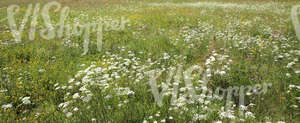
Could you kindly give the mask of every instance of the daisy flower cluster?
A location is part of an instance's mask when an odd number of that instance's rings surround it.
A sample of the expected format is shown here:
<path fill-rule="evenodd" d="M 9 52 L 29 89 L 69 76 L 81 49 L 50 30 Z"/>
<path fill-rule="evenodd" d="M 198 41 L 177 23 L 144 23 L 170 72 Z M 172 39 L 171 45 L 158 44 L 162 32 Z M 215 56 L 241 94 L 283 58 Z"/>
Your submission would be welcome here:
<path fill-rule="evenodd" d="M 220 76 L 226 75 L 227 72 L 230 71 L 230 65 L 232 64 L 232 60 L 229 55 L 228 56 L 225 52 L 225 54 L 219 54 L 215 51 L 213 51 L 211 57 L 210 55 L 208 59 L 206 59 L 205 64 L 207 77 L 211 77 L 213 75 L 222 75 Z"/>
<path fill-rule="evenodd" d="M 154 61 L 150 58 L 145 61 L 141 61 L 141 58 L 137 57 L 136 54 L 131 51 L 127 51 L 124 47 L 119 47 L 120 52 L 121 55 L 115 54 L 108 52 L 104 55 L 100 61 L 96 62 L 92 62 L 90 66 L 85 69 L 80 71 L 72 78 L 68 81 L 66 85 L 60 84 L 58 83 L 54 85 L 56 90 L 61 90 L 65 91 L 64 100 L 66 100 L 58 105 L 64 113 L 65 112 L 67 117 L 71 117 L 73 113 L 78 111 L 83 105 L 88 105 L 85 107 L 89 107 L 88 104 L 93 99 L 95 90 L 100 90 L 100 93 L 108 100 L 113 97 L 118 97 L 120 101 L 118 105 L 120 108 L 128 103 L 128 97 L 134 95 L 135 93 L 130 86 L 130 84 L 136 84 L 145 79 L 145 71 L 155 68 L 159 67 L 165 69 L 167 64 L 164 65 L 160 62 L 167 62 L 169 59 L 171 62 L 176 60 L 170 60 L 170 55 L 164 52 L 158 60 Z M 143 55 L 143 52 L 138 53 Z M 126 57 L 120 56 L 125 55 Z"/>
<path fill-rule="evenodd" d="M 178 114 L 189 114 L 190 111 L 194 112 L 193 116 L 195 121 L 202 120 L 210 116 L 207 113 L 217 112 L 221 109 L 214 108 L 214 105 L 218 105 L 218 103 L 213 103 L 213 100 L 222 101 L 213 95 L 208 86 L 206 81 L 213 75 L 225 75 L 230 69 L 229 67 L 232 60 L 230 59 L 228 55 L 222 55 L 214 51 L 212 55 L 208 57 L 204 65 L 205 71 L 203 71 L 203 75 L 201 75 L 200 71 L 191 73 L 191 76 L 187 76 L 187 72 L 182 70 L 189 67 L 177 62 L 179 61 L 183 61 L 187 58 L 183 56 L 171 55 L 163 52 L 159 58 L 154 58 L 151 54 L 147 54 L 149 58 L 144 61 L 139 57 L 145 55 L 143 52 L 135 53 L 123 47 L 118 47 L 120 53 L 114 54 L 107 51 L 100 61 L 93 62 L 86 68 L 80 71 L 65 84 L 55 84 L 55 90 L 64 92 L 63 101 L 58 106 L 67 117 L 71 117 L 76 113 L 80 113 L 81 109 L 86 109 L 90 108 L 92 103 L 98 100 L 97 98 L 103 97 L 105 101 L 109 102 L 110 99 L 118 99 L 118 103 L 117 106 L 121 108 L 129 104 L 131 99 L 137 93 L 133 90 L 137 89 L 133 85 L 143 83 L 146 87 L 148 84 L 149 78 L 147 73 L 154 69 L 165 74 L 160 77 L 169 78 L 165 81 L 161 80 L 156 85 L 164 91 L 162 96 L 168 97 L 172 97 L 169 111 Z M 195 89 L 196 98 L 192 99 L 192 95 L 188 92 L 193 88 Z M 173 119 L 172 115 L 167 117 L 160 117 L 160 120 L 164 121 L 164 119 Z M 114 105 L 108 103 L 105 107 L 110 110 Z M 192 85 L 187 85 L 183 81 L 192 80 Z M 173 93 L 178 90 L 178 96 L 174 97 Z M 194 65 L 199 69 L 201 65 Z M 154 120 L 149 116 L 148 120 Z M 197 104 L 197 108 L 193 107 Z M 100 92 L 101 97 L 98 96 Z"/>
<path fill-rule="evenodd" d="M 213 51 L 213 54 L 206 59 L 205 68 L 206 68 L 202 77 L 200 72 L 194 72 L 191 76 L 186 76 L 183 71 L 183 80 L 189 77 L 193 80 L 193 86 L 189 86 L 182 81 L 177 81 L 181 79 L 175 71 L 174 83 L 173 84 L 168 82 L 159 84 L 157 85 L 165 92 L 162 96 L 171 97 L 171 104 L 168 109 L 169 113 L 178 114 L 176 118 L 180 119 L 184 117 L 188 114 L 194 122 L 203 120 L 207 120 L 211 118 L 215 114 L 219 114 L 219 120 L 223 120 L 228 119 L 238 121 L 246 121 L 251 119 L 255 119 L 255 114 L 249 110 L 256 105 L 252 103 L 247 106 L 241 105 L 237 107 L 235 104 L 231 104 L 231 108 L 227 109 L 226 110 L 222 104 L 223 98 L 220 98 L 218 94 L 213 93 L 212 89 L 208 87 L 209 78 L 213 75 L 219 75 L 223 76 L 227 74 L 230 70 L 229 66 L 232 61 L 228 55 L 223 55 L 219 54 L 215 51 Z M 162 120 L 161 122 L 165 120 L 169 121 L 171 119 L 168 117 L 158 117 L 153 119 L 156 115 L 155 113 L 144 120 L 144 122 L 155 121 L 153 122 Z M 195 96 L 188 92 L 192 91 L 190 90 L 195 90 L 196 96 Z M 171 68 L 179 70 L 183 68 L 180 67 L 175 67 Z M 174 97 L 174 93 L 179 95 Z M 180 91 L 176 92 L 176 90 L 177 89 Z M 216 67 L 220 65 L 222 67 Z M 195 65 L 199 68 L 200 66 Z"/>
<path fill-rule="evenodd" d="M 288 102 L 289 106 L 288 108 L 290 108 L 295 111 L 296 111 L 300 109 L 299 105 L 300 107 L 300 86 L 294 85 L 292 85 L 292 84 L 288 86 L 288 88 L 286 92 L 288 96 L 287 96 L 289 100 Z"/>
<path fill-rule="evenodd" d="M 199 21 L 196 27 L 192 28 L 193 27 L 186 26 L 182 27 L 182 28 L 179 32 L 179 36 L 183 38 L 183 40 L 187 45 L 190 48 L 197 48 L 201 43 L 204 39 L 211 35 L 214 29 L 214 26 L 210 24 L 202 22 Z M 177 45 L 179 40 L 178 38 L 174 41 L 174 45 Z M 182 45 L 181 43 L 180 45 Z"/>

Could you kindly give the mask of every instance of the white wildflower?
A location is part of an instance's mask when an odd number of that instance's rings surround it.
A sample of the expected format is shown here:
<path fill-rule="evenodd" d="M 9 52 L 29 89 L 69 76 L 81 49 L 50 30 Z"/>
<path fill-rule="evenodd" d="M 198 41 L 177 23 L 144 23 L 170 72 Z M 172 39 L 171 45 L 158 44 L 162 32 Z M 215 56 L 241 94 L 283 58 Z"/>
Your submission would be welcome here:
<path fill-rule="evenodd" d="M 30 99 L 30 97 L 26 97 L 22 98 L 22 103 L 26 105 L 26 104 L 30 104 L 32 102 L 28 99 Z"/>
<path fill-rule="evenodd" d="M 287 64 L 287 68 L 291 68 L 295 63 L 296 62 L 292 62 Z"/>
<path fill-rule="evenodd" d="M 45 69 L 42 69 L 38 70 L 38 72 L 42 73 L 46 71 Z"/>
<path fill-rule="evenodd" d="M 9 108 L 12 108 L 12 104 L 5 104 L 7 105 L 2 105 L 2 108 L 5 110 Z"/>
<path fill-rule="evenodd" d="M 243 111 L 247 110 L 247 106 L 241 105 L 240 104 L 240 109 Z"/>
<path fill-rule="evenodd" d="M 297 86 L 293 85 L 289 85 L 290 90 L 291 88 L 295 88 Z"/>
<path fill-rule="evenodd" d="M 80 82 L 76 82 L 75 84 L 76 86 L 80 85 Z"/>
<path fill-rule="evenodd" d="M 9 90 L 5 89 L 4 90 L 0 90 L 0 93 L 7 92 Z"/>
<path fill-rule="evenodd" d="M 291 74 L 290 73 L 286 73 L 286 75 L 289 79 L 291 76 Z"/>
<path fill-rule="evenodd" d="M 80 97 L 79 93 L 75 93 L 72 97 L 74 98 L 72 99 L 76 99 Z"/>
<path fill-rule="evenodd" d="M 92 98 L 92 94 L 87 94 L 87 96 L 82 99 L 84 102 L 89 102 Z"/>
<path fill-rule="evenodd" d="M 66 117 L 68 117 L 68 118 L 72 116 L 74 114 L 72 112 L 68 112 L 67 114 L 66 112 Z"/>
<path fill-rule="evenodd" d="M 62 86 L 61 89 L 66 89 L 68 87 L 66 86 Z"/>
<path fill-rule="evenodd" d="M 63 108 L 67 107 L 70 103 L 69 101 L 67 102 L 66 102 L 59 104 L 59 107 Z"/>
<path fill-rule="evenodd" d="M 55 85 L 54 83 L 54 87 L 58 86 L 59 84 L 60 83 L 56 83 Z"/>
<path fill-rule="evenodd" d="M 248 112 L 245 113 L 246 118 L 255 118 L 254 114 L 253 113 L 248 111 Z"/>
<path fill-rule="evenodd" d="M 193 118 L 194 121 L 201 120 L 205 120 L 207 116 L 208 115 L 203 115 L 195 114 Z"/>
<path fill-rule="evenodd" d="M 68 89 L 72 89 L 74 87 L 72 86 L 68 86 Z"/>
<path fill-rule="evenodd" d="M 160 116 L 160 113 L 156 113 L 155 116 L 158 117 Z"/>
<path fill-rule="evenodd" d="M 292 108 L 298 108 L 298 106 L 296 105 L 291 105 Z"/>
<path fill-rule="evenodd" d="M 78 111 L 79 110 L 76 106 L 73 110 L 74 111 Z"/>
<path fill-rule="evenodd" d="M 73 83 L 75 79 L 73 78 L 69 80 L 68 83 Z"/>

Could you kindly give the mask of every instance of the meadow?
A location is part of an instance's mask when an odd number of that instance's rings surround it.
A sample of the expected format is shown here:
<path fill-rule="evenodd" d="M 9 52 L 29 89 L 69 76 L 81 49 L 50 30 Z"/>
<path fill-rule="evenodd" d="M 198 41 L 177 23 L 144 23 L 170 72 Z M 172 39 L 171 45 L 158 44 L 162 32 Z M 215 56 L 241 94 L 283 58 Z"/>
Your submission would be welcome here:
<path fill-rule="evenodd" d="M 43 7 L 55 2 L 51 0 L 0 0 L 0 122 L 76 122 L 157 123 L 181 123 L 190 122 L 237 123 L 241 122 L 252 123 L 295 123 L 300 122 L 300 43 L 297 37 L 291 14 L 293 6 L 300 5 L 298 0 L 57 0 L 55 5 L 61 5 L 57 10 L 54 6 L 48 10 L 50 22 L 47 22 Z M 68 14 L 62 22 L 64 7 L 68 7 Z M 17 34 L 12 19 L 16 22 L 17 29 L 24 29 Z M 28 15 L 28 21 L 24 20 Z"/>

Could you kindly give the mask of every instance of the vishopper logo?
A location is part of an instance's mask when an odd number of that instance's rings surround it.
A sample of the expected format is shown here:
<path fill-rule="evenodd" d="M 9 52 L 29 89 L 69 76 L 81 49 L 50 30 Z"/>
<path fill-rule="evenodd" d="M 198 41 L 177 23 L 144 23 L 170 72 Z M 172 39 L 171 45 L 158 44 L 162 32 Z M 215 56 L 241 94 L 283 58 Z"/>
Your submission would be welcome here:
<path fill-rule="evenodd" d="M 161 88 L 160 90 L 157 84 L 157 80 L 161 80 L 162 70 L 153 70 L 146 73 L 149 77 L 149 84 L 156 103 L 161 107 L 163 104 L 163 100 L 164 96 L 172 95 L 171 102 L 172 105 L 176 105 L 178 102 L 178 100 L 186 99 L 187 102 L 197 103 L 195 102 L 203 103 L 210 100 L 214 98 L 217 99 L 226 99 L 226 104 L 225 108 L 229 110 L 232 106 L 234 97 L 238 97 L 238 106 L 245 106 L 245 97 L 248 96 L 253 95 L 266 94 L 268 88 L 272 86 L 272 84 L 268 83 L 252 85 L 244 86 L 230 86 L 226 88 L 217 87 L 214 91 L 207 86 L 210 78 L 204 71 L 203 73 L 203 68 L 197 65 L 193 66 L 189 68 L 185 71 L 183 71 L 183 66 L 179 65 L 177 68 L 173 67 L 168 73 L 166 82 L 161 84 Z M 198 81 L 194 79 L 194 78 L 198 77 L 198 80 L 200 82 L 201 94 L 197 95 L 198 92 L 193 85 L 193 81 Z M 185 87 L 180 87 L 181 84 L 183 79 Z M 184 94 L 180 94 L 180 92 L 188 92 Z M 174 77 L 174 83 L 171 82 Z M 178 97 L 179 94 L 183 97 Z M 174 88 L 170 88 L 171 85 Z M 211 98 L 204 98 L 209 97 Z M 195 74 L 192 73 L 197 73 Z"/>
<path fill-rule="evenodd" d="M 9 27 L 14 38 L 16 43 L 20 43 L 22 40 L 22 34 L 24 30 L 25 26 L 28 22 L 28 21 L 31 16 L 31 21 L 28 34 L 29 40 L 35 40 L 38 23 L 38 19 L 40 15 L 44 23 L 45 28 L 41 29 L 39 34 L 42 39 L 49 40 L 56 38 L 66 38 L 70 39 L 70 37 L 75 36 L 83 36 L 83 46 L 84 52 L 83 50 L 82 56 L 88 53 L 89 44 L 90 40 L 90 36 L 92 33 L 96 33 L 97 45 L 97 50 L 100 51 L 102 50 L 103 31 L 120 31 L 125 29 L 125 24 L 130 21 L 123 17 L 119 20 L 112 20 L 114 19 L 106 20 L 101 18 L 99 22 L 95 23 L 85 22 L 85 24 L 76 23 L 72 25 L 65 23 L 67 18 L 70 11 L 69 7 L 63 7 L 60 3 L 53 1 L 55 2 L 50 2 L 46 4 L 41 8 L 41 4 L 38 3 L 34 5 L 33 4 L 29 4 L 19 27 L 18 28 L 15 16 L 20 10 L 20 6 L 16 5 L 12 5 L 7 8 L 7 18 Z M 53 12 L 60 12 L 59 24 L 52 24 L 50 15 L 50 11 Z"/>
<path fill-rule="evenodd" d="M 296 35 L 298 39 L 299 41 L 300 39 L 300 30 L 299 15 L 298 17 L 299 13 L 298 14 L 300 6 L 300 5 L 296 5 L 292 7 L 291 14 L 292 21 L 296 34 Z"/>

